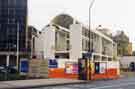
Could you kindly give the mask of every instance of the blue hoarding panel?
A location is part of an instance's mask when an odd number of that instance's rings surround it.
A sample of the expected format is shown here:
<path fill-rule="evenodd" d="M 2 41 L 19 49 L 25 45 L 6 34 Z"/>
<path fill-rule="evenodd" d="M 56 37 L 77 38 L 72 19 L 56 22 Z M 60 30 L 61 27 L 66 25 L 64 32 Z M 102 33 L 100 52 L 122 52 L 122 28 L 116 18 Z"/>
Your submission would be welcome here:
<path fill-rule="evenodd" d="M 57 60 L 52 59 L 50 60 L 49 61 L 49 68 L 58 68 L 58 64 Z"/>
<path fill-rule="evenodd" d="M 28 61 L 26 60 L 22 60 L 20 66 L 21 64 L 20 68 L 20 72 L 24 73 L 28 73 Z"/>

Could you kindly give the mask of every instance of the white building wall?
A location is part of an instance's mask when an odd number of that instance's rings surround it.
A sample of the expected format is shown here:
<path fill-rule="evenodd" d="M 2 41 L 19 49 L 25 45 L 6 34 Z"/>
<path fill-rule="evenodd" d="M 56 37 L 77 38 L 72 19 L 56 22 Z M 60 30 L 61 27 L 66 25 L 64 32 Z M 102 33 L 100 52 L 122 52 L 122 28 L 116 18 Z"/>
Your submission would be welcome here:
<path fill-rule="evenodd" d="M 78 58 L 82 58 L 82 26 L 79 24 L 72 24 L 70 27 L 70 47 L 71 45 L 70 54 L 70 60 L 77 61 L 78 61 Z"/>
<path fill-rule="evenodd" d="M 42 38 L 42 34 L 39 34 L 38 37 L 35 38 L 35 54 L 33 54 L 37 56 L 37 58 L 38 58 L 42 56 L 43 54 L 42 55 L 43 49 L 43 43 Z"/>
<path fill-rule="evenodd" d="M 55 55 L 55 28 L 51 26 L 44 28 L 44 32 L 43 30 L 42 33 L 37 36 L 39 37 L 35 39 L 35 54 L 38 58 L 42 58 L 40 57 L 45 58 L 54 58 L 55 57 L 54 53 Z"/>
<path fill-rule="evenodd" d="M 56 47 L 57 51 L 66 51 L 67 46 L 66 43 L 66 33 L 63 31 L 57 31 L 57 34 L 55 34 L 57 38 Z"/>
<path fill-rule="evenodd" d="M 45 28 L 43 34 L 44 32 L 43 36 L 43 40 L 42 38 L 43 44 L 43 48 L 44 58 L 55 58 L 55 28 L 52 26 L 47 27 Z"/>
<path fill-rule="evenodd" d="M 67 36 L 59 36 L 58 34 L 59 39 L 57 39 L 59 44 L 57 44 L 58 47 L 60 43 L 61 45 L 62 43 L 62 50 L 57 50 L 55 49 L 56 43 L 55 39 L 56 35 L 55 33 L 56 29 L 55 27 L 50 25 L 50 26 L 44 28 L 44 29 L 41 34 L 40 34 L 38 38 L 36 38 L 35 48 L 36 54 L 44 57 L 45 58 L 55 58 L 55 53 L 56 51 L 63 52 L 61 51 L 65 52 L 66 47 L 65 42 L 66 44 L 66 39 L 65 37 Z M 66 31 L 68 31 L 70 35 L 69 39 L 70 43 L 70 47 L 69 56 L 70 57 L 68 61 L 73 61 L 77 62 L 78 60 L 78 58 L 82 58 L 83 49 L 82 48 L 82 39 L 84 39 L 83 35 L 82 34 L 82 25 L 80 24 L 73 24 L 71 25 L 69 30 Z M 95 40 L 94 41 L 95 44 L 94 44 L 97 51 L 96 52 L 100 57 L 100 59 L 102 59 L 101 57 L 103 49 L 103 45 L 105 44 L 102 44 L 104 39 L 107 39 L 107 37 L 97 32 L 97 34 L 94 30 L 93 32 L 97 35 L 98 35 L 97 39 Z M 111 44 L 112 43 L 114 42 L 112 40 L 108 38 L 108 40 Z M 110 44 L 108 48 L 114 47 L 112 46 L 114 45 Z M 113 52 L 110 50 L 107 50 L 112 52 L 109 53 L 111 53 Z M 65 32 L 66 30 L 63 29 Z M 61 32 L 62 30 L 62 29 L 60 30 Z M 108 56 L 107 53 L 106 55 Z M 61 46 L 60 47 L 61 49 Z"/>
<path fill-rule="evenodd" d="M 122 56 L 124 57 L 119 57 L 121 68 L 129 68 L 131 62 L 134 62 L 135 64 L 135 56 Z"/>
<path fill-rule="evenodd" d="M 99 47 L 98 46 L 99 50 L 99 53 L 103 54 L 102 53 L 102 37 L 99 37 L 99 43 L 97 43 Z"/>

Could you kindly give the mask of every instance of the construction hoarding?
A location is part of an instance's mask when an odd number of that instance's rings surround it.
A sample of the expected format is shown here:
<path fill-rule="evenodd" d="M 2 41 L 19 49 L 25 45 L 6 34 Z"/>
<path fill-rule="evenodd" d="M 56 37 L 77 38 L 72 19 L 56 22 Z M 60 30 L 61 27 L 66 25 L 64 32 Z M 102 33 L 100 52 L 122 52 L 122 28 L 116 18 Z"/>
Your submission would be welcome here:
<path fill-rule="evenodd" d="M 102 79 L 115 79 L 119 77 L 120 76 L 119 69 L 119 62 L 117 61 L 107 61 L 105 62 L 95 62 L 94 65 L 95 69 L 94 67 L 95 71 L 93 75 L 92 73 L 92 78 L 93 80 Z"/>
<path fill-rule="evenodd" d="M 66 61 L 58 61 L 60 60 L 57 61 L 58 65 L 57 63 L 58 67 L 56 68 L 49 68 L 49 78 L 63 78 L 74 79 L 78 79 L 78 63 L 77 62 L 73 62 L 65 60 Z"/>
<path fill-rule="evenodd" d="M 29 61 L 29 70 L 28 77 L 37 78 L 48 78 L 48 60 L 34 59 L 33 59 Z"/>

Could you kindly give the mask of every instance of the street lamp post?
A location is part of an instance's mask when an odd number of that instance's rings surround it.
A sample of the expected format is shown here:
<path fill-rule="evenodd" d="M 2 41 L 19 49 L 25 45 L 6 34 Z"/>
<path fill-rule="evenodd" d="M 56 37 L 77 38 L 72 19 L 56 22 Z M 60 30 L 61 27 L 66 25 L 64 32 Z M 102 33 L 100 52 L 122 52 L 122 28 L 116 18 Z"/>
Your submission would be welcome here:
<path fill-rule="evenodd" d="M 92 43 L 92 45 L 91 45 L 91 37 L 92 37 L 92 42 L 93 42 L 93 34 L 91 34 L 91 31 L 90 30 L 91 30 L 91 9 L 92 9 L 92 7 L 95 1 L 95 0 L 92 0 L 89 6 L 89 52 L 91 54 L 92 57 L 93 43 Z M 91 71 L 93 70 L 91 69 L 90 60 L 92 58 L 90 56 L 88 61 L 88 72 L 87 73 L 88 73 L 88 80 L 90 80 L 93 79 L 91 77 L 92 75 Z M 91 35 L 92 35 L 92 36 Z"/>
<path fill-rule="evenodd" d="M 19 22 L 17 22 L 17 48 L 16 57 L 17 55 L 16 61 L 16 65 L 18 71 L 19 69 L 19 65 L 18 67 L 19 59 Z"/>
<path fill-rule="evenodd" d="M 91 10 L 93 5 L 95 1 L 96 0 L 92 0 L 92 1 L 89 6 L 89 40 L 90 42 L 91 40 L 91 36 L 90 32 L 91 28 Z M 91 50 L 91 45 L 89 41 L 89 51 L 90 53 Z M 92 46 L 92 48 L 93 48 L 93 47 Z"/>

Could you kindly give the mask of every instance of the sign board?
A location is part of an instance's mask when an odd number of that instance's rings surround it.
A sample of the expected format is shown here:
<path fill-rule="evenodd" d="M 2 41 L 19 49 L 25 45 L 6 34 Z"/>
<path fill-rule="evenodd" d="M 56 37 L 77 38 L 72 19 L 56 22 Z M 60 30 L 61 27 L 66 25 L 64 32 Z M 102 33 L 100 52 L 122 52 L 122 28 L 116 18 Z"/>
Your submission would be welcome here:
<path fill-rule="evenodd" d="M 90 58 L 92 55 L 92 53 L 90 52 L 86 53 L 84 53 L 84 58 Z"/>
<path fill-rule="evenodd" d="M 58 68 L 58 63 L 56 59 L 49 59 L 49 63 L 48 64 L 49 68 Z"/>
<path fill-rule="evenodd" d="M 67 62 L 65 65 L 65 70 L 67 71 L 64 71 L 68 74 L 78 74 L 78 63 L 74 62 Z"/>
<path fill-rule="evenodd" d="M 26 75 L 28 73 L 29 65 L 28 59 L 23 58 L 21 59 L 20 60 L 20 74 L 22 75 Z"/>
<path fill-rule="evenodd" d="M 29 67 L 29 77 L 37 78 L 38 77 L 48 78 L 48 60 L 35 59 L 31 59 L 33 60 L 30 60 Z"/>

